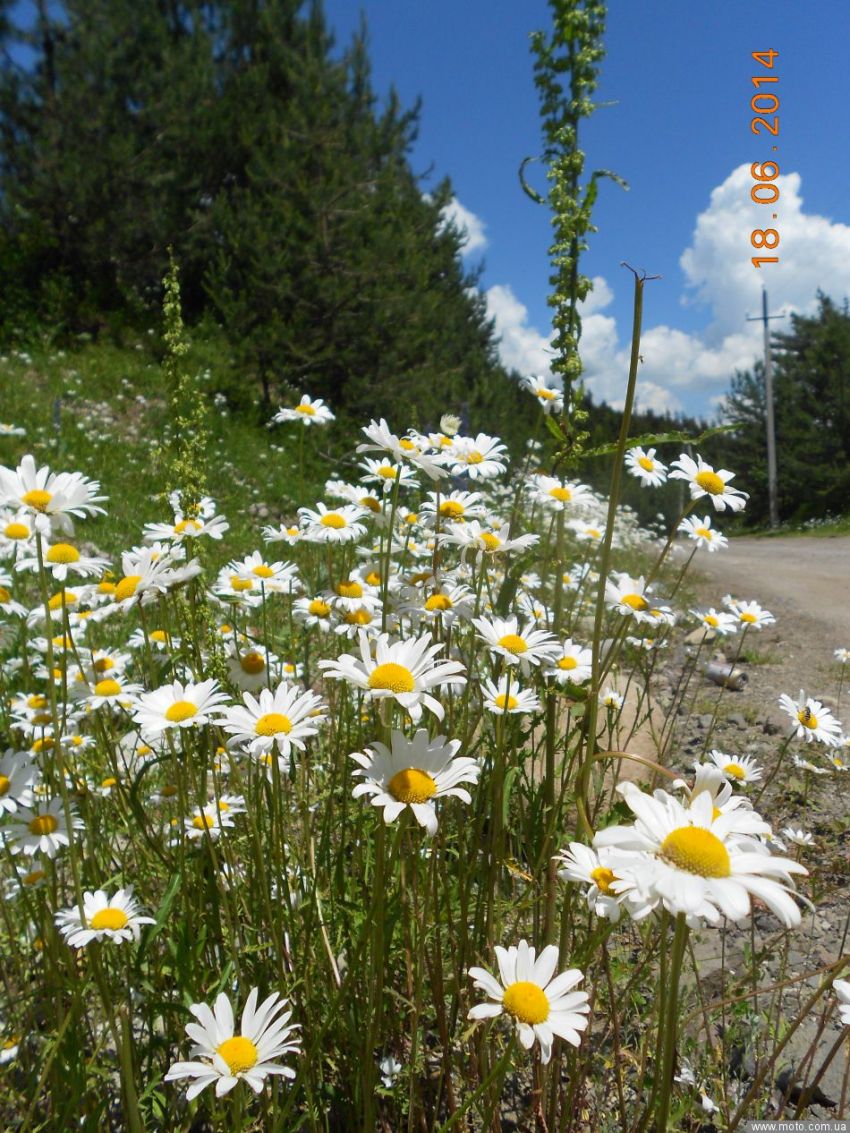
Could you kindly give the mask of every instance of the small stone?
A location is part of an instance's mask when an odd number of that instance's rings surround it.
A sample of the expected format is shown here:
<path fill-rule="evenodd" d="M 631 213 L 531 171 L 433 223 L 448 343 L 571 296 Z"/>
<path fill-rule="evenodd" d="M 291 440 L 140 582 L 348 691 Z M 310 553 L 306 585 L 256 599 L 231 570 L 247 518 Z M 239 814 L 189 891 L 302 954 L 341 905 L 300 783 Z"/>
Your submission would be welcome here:
<path fill-rule="evenodd" d="M 746 729 L 748 725 L 747 721 L 743 715 L 738 713 L 729 715 L 726 719 L 727 724 L 735 726 L 740 729 Z"/>

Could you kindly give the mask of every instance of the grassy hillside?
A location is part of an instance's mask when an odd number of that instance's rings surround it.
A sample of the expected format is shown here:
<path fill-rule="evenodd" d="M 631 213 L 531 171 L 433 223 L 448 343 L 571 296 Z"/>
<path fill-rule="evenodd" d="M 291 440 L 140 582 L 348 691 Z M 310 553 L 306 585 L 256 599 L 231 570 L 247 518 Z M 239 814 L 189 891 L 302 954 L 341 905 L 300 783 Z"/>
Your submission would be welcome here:
<path fill-rule="evenodd" d="M 168 520 L 171 514 L 163 495 L 178 485 L 169 482 L 168 448 L 175 440 L 169 419 L 169 399 L 159 362 L 150 343 L 140 341 L 129 348 L 94 343 L 72 353 L 59 350 L 13 352 L 0 356 L 1 421 L 25 428 L 25 436 L 0 436 L 0 463 L 14 467 L 25 452 L 32 452 L 38 461 L 61 471 L 77 471 L 101 481 L 102 490 L 109 498 L 108 515 L 86 525 L 86 535 L 111 554 L 140 540 L 142 523 Z M 260 525 L 294 518 L 296 504 L 319 492 L 343 448 L 330 429 L 311 430 L 304 451 L 304 491 L 299 491 L 299 429 L 288 426 L 263 427 L 266 415 L 255 402 L 252 412 L 232 415 L 223 396 L 217 395 L 208 361 L 196 350 L 188 355 L 186 365 L 201 375 L 200 384 L 208 390 L 210 411 L 209 490 L 232 525 L 225 542 L 235 554 L 255 547 Z"/>

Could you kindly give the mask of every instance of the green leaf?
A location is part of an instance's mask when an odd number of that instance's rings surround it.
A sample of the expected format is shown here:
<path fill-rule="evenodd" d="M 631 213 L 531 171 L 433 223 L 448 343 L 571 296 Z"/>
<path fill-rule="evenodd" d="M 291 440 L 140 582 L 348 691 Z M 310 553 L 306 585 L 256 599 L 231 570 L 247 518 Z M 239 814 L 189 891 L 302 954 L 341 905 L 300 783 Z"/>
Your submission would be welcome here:
<path fill-rule="evenodd" d="M 519 178 L 522 189 L 531 200 L 538 204 L 545 204 L 545 198 L 541 195 L 529 185 L 525 177 L 525 169 L 528 164 L 539 159 L 529 156 L 524 158 L 519 168 L 518 173 Z"/>
<path fill-rule="evenodd" d="M 682 431 L 676 431 L 657 434 L 655 433 L 645 434 L 628 440 L 626 447 L 629 449 L 640 446 L 673 443 L 698 445 L 712 436 L 732 431 L 736 426 L 728 424 L 709 428 L 696 437 Z M 585 451 L 583 456 L 588 457 L 594 456 L 607 455 L 617 450 L 618 442 L 611 442 Z"/>

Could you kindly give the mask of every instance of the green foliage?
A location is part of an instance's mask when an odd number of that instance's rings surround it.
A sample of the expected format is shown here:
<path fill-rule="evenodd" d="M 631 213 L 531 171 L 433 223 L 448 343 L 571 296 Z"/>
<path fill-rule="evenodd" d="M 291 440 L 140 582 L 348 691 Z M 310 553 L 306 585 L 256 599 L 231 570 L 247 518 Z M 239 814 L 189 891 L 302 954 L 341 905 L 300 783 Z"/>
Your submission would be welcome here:
<path fill-rule="evenodd" d="M 773 367 L 779 516 L 785 522 L 802 522 L 829 514 L 840 515 L 847 511 L 850 498 L 850 310 L 846 301 L 840 308 L 821 293 L 816 316 L 791 315 L 791 331 L 773 334 Z M 736 372 L 726 402 L 726 415 L 734 427 L 734 458 L 738 467 L 747 469 L 746 486 L 751 496 L 745 516 L 752 525 L 766 522 L 768 514 L 764 383 L 762 366 L 757 363 L 752 372 Z"/>
<path fill-rule="evenodd" d="M 232 407 L 246 406 L 245 383 L 261 390 L 267 419 L 269 404 L 308 389 L 357 421 L 374 411 L 376 388 L 387 418 L 435 428 L 441 413 L 488 401 L 493 386 L 510 401 L 511 382 L 499 361 L 484 298 L 473 289 L 478 277 L 460 262 L 464 235 L 444 220 L 452 186 L 445 180 L 427 195 L 409 163 L 419 108 L 403 109 L 392 90 L 381 107 L 370 85 L 369 64 L 362 34 L 342 51 L 336 47 L 317 3 L 308 7 L 300 0 L 186 0 L 165 6 L 156 0 L 64 0 L 38 9 L 28 29 L 0 28 L 4 43 L 25 42 L 35 61 L 24 69 L 8 58 L 0 83 L 0 262 L 18 283 L 2 304 L 0 331 L 6 340 L 31 342 L 45 321 L 55 334 L 99 333 L 117 321 L 143 328 L 156 323 L 170 246 L 180 264 L 183 311 L 190 325 L 203 318 L 221 323 L 229 340 L 228 400 Z"/>

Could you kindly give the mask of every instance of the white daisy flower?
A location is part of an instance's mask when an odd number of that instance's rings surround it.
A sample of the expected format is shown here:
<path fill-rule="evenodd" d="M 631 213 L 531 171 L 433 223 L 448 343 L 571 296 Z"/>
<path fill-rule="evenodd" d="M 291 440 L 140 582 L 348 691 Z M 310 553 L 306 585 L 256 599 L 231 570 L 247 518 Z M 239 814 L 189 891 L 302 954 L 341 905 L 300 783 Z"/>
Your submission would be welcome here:
<path fill-rule="evenodd" d="M 62 847 L 68 847 L 70 840 L 62 799 L 53 799 L 46 803 L 36 802 L 29 808 L 22 807 L 6 827 L 13 854 L 23 854 L 30 857 L 40 853 L 51 859 L 55 858 Z M 84 824 L 71 807 L 71 821 L 73 830 L 81 829 Z"/>
<path fill-rule="evenodd" d="M 439 621 L 444 628 L 449 628 L 459 620 L 464 621 L 470 618 L 474 607 L 474 592 L 464 584 L 448 583 L 444 582 L 428 595 L 417 593 L 413 588 L 408 593 L 412 596 L 398 607 L 398 612 L 409 615 L 414 623 Z"/>
<path fill-rule="evenodd" d="M 358 540 L 367 531 L 361 520 L 368 513 L 357 505 L 344 505 L 335 509 L 330 509 L 322 502 L 317 502 L 315 510 L 304 507 L 299 509 L 303 540 L 307 542 L 326 543 L 345 543 Z"/>
<path fill-rule="evenodd" d="M 114 677 L 105 677 L 96 681 L 91 688 L 86 685 L 80 695 L 83 704 L 92 711 L 104 708 L 111 708 L 128 709 L 133 706 L 136 694 L 142 692 L 142 685 L 124 681 L 119 673 Z"/>
<path fill-rule="evenodd" d="M 25 606 L 13 599 L 11 589 L 11 580 L 7 574 L 0 572 L 0 609 L 6 616 L 22 617 L 26 617 L 28 612 Z M 43 613 L 43 607 L 40 612 Z"/>
<path fill-rule="evenodd" d="M 298 405 L 291 408 L 281 408 L 272 419 L 272 423 L 283 423 L 295 421 L 299 421 L 306 426 L 325 426 L 334 420 L 335 416 L 322 399 L 312 399 L 308 394 L 303 394 Z"/>
<path fill-rule="evenodd" d="M 651 608 L 644 576 L 633 578 L 626 572 L 616 573 L 606 581 L 605 598 L 606 604 L 615 611 L 625 616 L 634 617 L 638 622 L 651 623 L 656 620 L 650 612 Z"/>
<path fill-rule="evenodd" d="M 559 512 L 569 508 L 589 503 L 593 499 L 592 494 L 586 486 L 576 482 L 563 481 L 559 479 L 543 475 L 535 475 L 525 487 L 534 502 L 540 504 L 548 511 Z"/>
<path fill-rule="evenodd" d="M 15 471 L 0 465 L 0 504 L 28 512 L 39 529 L 46 532 L 51 527 L 68 532 L 72 529 L 71 516 L 82 517 L 99 513 L 104 515 L 104 509 L 97 505 L 107 498 L 97 495 L 100 485 L 78 473 L 54 473 L 46 466 L 37 469 L 33 455 L 27 453 Z"/>
<path fill-rule="evenodd" d="M 478 1020 L 508 1015 L 516 1027 L 520 1043 L 526 1049 L 530 1049 L 536 1040 L 540 1042 L 542 1063 L 547 1064 L 551 1058 L 553 1041 L 556 1036 L 577 1047 L 588 1024 L 589 1005 L 587 993 L 572 990 L 584 977 L 580 970 L 570 969 L 556 976 L 559 960 L 558 948 L 553 945 L 546 946 L 537 959 L 535 949 L 522 939 L 518 945 L 507 948 L 495 947 L 499 969 L 500 981 L 485 969 L 473 966 L 469 971 L 475 987 L 482 991 L 493 1001 L 476 1005 L 468 1012 L 468 1018 Z"/>
<path fill-rule="evenodd" d="M 796 703 L 788 694 L 782 694 L 779 699 L 780 706 L 788 713 L 795 725 L 795 736 L 808 742 L 814 740 L 833 746 L 840 746 L 842 736 L 842 727 L 840 723 L 822 703 L 810 697 L 801 689 Z"/>
<path fill-rule="evenodd" d="M 74 948 L 83 948 L 93 941 L 110 940 L 114 942 L 139 941 L 141 925 L 156 923 L 153 917 L 140 915 L 140 908 L 133 894 L 132 885 L 124 889 L 118 889 L 111 899 L 104 890 L 84 893 L 83 912 L 76 906 L 57 912 L 55 921 L 67 944 Z"/>
<path fill-rule="evenodd" d="M 398 482 L 400 487 L 418 487 L 418 480 L 415 472 L 409 465 L 402 463 L 395 463 L 385 460 L 367 458 L 359 464 L 364 473 L 359 479 L 365 484 L 375 484 L 380 486 L 382 494 L 387 494 L 391 492 L 395 483 Z"/>
<path fill-rule="evenodd" d="M 497 684 L 485 678 L 481 679 L 480 685 L 484 709 L 494 715 L 517 714 L 527 714 L 541 710 L 541 705 L 538 696 L 533 690 L 522 690 L 516 680 L 511 678 L 509 674 L 503 674 Z"/>
<path fill-rule="evenodd" d="M 709 757 L 717 768 L 731 781 L 744 785 L 760 780 L 763 776 L 762 770 L 751 757 L 742 757 L 729 755 L 719 750 L 715 749 L 709 753 Z"/>
<path fill-rule="evenodd" d="M 0 422 L 0 436 L 22 436 L 26 435 L 26 429 L 23 427 L 12 424 L 13 423 Z"/>
<path fill-rule="evenodd" d="M 378 588 L 365 582 L 358 572 L 352 572 L 348 579 L 344 579 L 337 583 L 329 599 L 335 609 L 346 611 L 353 611 L 365 606 L 374 610 L 380 606 L 380 598 Z"/>
<path fill-rule="evenodd" d="M 686 517 L 679 525 L 678 530 L 684 533 L 690 538 L 695 541 L 698 547 L 704 547 L 711 553 L 729 546 L 727 538 L 711 526 L 711 516 L 706 516 L 701 519 L 694 517 Z"/>
<path fill-rule="evenodd" d="M 796 829 L 789 826 L 782 829 L 781 834 L 786 837 L 789 841 L 801 847 L 810 847 L 814 845 L 814 838 L 812 834 L 801 829 Z"/>
<path fill-rule="evenodd" d="M 617 924 L 625 904 L 633 920 L 641 919 L 651 912 L 653 905 L 642 900 L 633 880 L 618 877 L 608 863 L 613 861 L 614 855 L 607 853 L 604 860 L 595 849 L 580 843 L 572 842 L 568 849 L 555 856 L 561 867 L 557 875 L 566 882 L 575 882 L 588 886 L 584 894 L 588 907 L 598 916 Z"/>
<path fill-rule="evenodd" d="M 462 547 L 462 557 L 470 550 L 477 550 L 479 560 L 485 555 L 505 554 L 526 549 L 539 543 L 539 536 L 533 533 L 510 537 L 510 522 L 505 522 L 497 529 L 481 525 L 476 519 L 461 523 L 454 523 L 445 531 L 438 535 L 439 543 L 456 545 Z"/>
<path fill-rule="evenodd" d="M 734 615 L 741 626 L 759 629 L 775 623 L 775 617 L 768 611 L 764 609 L 755 601 L 744 602 L 736 601 L 730 606 Z"/>
<path fill-rule="evenodd" d="M 723 916 L 738 922 L 749 914 L 753 896 L 763 902 L 788 928 L 800 923 L 801 915 L 791 893 L 791 874 L 807 874 L 806 869 L 793 860 L 771 856 L 756 839 L 747 833 L 751 812 L 738 809 L 716 814 L 710 792 L 702 791 L 685 806 L 676 798 L 659 789 L 650 797 L 632 784 L 621 784 L 618 789 L 637 819 L 633 826 L 611 826 L 596 833 L 594 848 L 612 847 L 634 853 L 633 865 L 628 874 L 646 896 L 653 895 L 672 914 L 684 913 L 716 925 Z"/>
<path fill-rule="evenodd" d="M 28 754 L 8 748 L 0 758 L 0 817 L 4 812 L 13 813 L 20 807 L 30 807 L 33 800 L 32 786 L 36 779 L 37 772 Z"/>
<path fill-rule="evenodd" d="M 850 649 L 839 647 L 834 650 L 834 658 L 841 664 L 847 664 L 850 659 Z"/>
<path fill-rule="evenodd" d="M 723 469 L 715 470 L 698 455 L 695 461 L 685 453 L 671 463 L 672 470 L 669 474 L 670 479 L 681 479 L 687 481 L 692 501 L 707 495 L 715 510 L 720 511 L 727 509 L 736 512 L 744 509 L 748 494 L 728 485 L 735 474 Z"/>
<path fill-rule="evenodd" d="M 441 643 L 434 644 L 430 633 L 414 639 L 391 642 L 389 635 L 381 632 L 376 638 L 374 656 L 368 635 L 362 629 L 359 633 L 361 659 L 345 653 L 335 660 L 323 660 L 318 663 L 327 678 L 345 680 L 371 698 L 394 698 L 409 714 L 415 724 L 420 720 L 423 705 L 442 721 L 445 709 L 428 691 L 443 685 L 466 684 L 464 664 L 454 660 L 434 661 L 443 648 Z"/>
<path fill-rule="evenodd" d="M 556 637 L 547 631 L 534 629 L 530 621 L 521 630 L 516 616 L 506 619 L 495 618 L 491 620 L 484 618 L 472 619 L 472 624 L 478 631 L 479 638 L 485 642 L 492 656 L 501 657 L 507 665 L 518 664 L 524 674 L 529 674 L 531 666 L 549 665 L 553 661 L 560 647 Z"/>
<path fill-rule="evenodd" d="M 554 679 L 560 684 L 569 684 L 579 685 L 590 679 L 592 672 L 592 650 L 575 644 L 571 638 L 559 645 L 559 652 L 553 659 L 551 666 L 543 670 L 543 675 Z"/>
<path fill-rule="evenodd" d="M 694 610 L 690 611 L 692 615 L 698 619 L 705 629 L 711 630 L 720 635 L 734 634 L 738 627 L 738 621 L 732 614 L 722 611 L 718 612 L 713 607 L 704 613 Z"/>
<path fill-rule="evenodd" d="M 213 1082 L 217 1098 L 223 1096 L 235 1087 L 241 1078 L 257 1093 L 261 1092 L 266 1076 L 277 1075 L 292 1079 L 296 1076 L 292 1069 L 274 1060 L 286 1055 L 298 1053 L 300 1049 L 295 1033 L 299 1028 L 299 1024 L 290 1024 L 291 1011 L 285 1010 L 288 1002 L 275 991 L 257 1007 L 258 989 L 252 988 L 241 1016 L 240 1034 L 236 1035 L 232 1005 L 223 991 L 216 999 L 213 1012 L 206 1004 L 193 1004 L 189 1009 L 199 1022 L 186 1024 L 186 1032 L 195 1044 L 190 1052 L 194 1061 L 173 1063 L 165 1076 L 166 1082 L 187 1078 L 194 1079 L 187 1091 L 187 1099 L 191 1100 Z"/>
<path fill-rule="evenodd" d="M 596 521 L 585 522 L 584 520 L 577 519 L 569 521 L 568 525 L 573 531 L 579 541 L 600 544 L 605 536 L 605 526 Z"/>
<path fill-rule="evenodd" d="M 69 574 L 85 577 L 100 575 L 109 564 L 106 558 L 81 555 L 78 549 L 69 543 L 58 542 L 42 547 L 44 568 L 59 582 L 64 582 Z M 20 555 L 14 567 L 19 571 L 27 570 L 36 572 L 40 569 L 38 555 Z"/>
<path fill-rule="evenodd" d="M 175 681 L 156 690 L 139 696 L 133 721 L 138 724 L 147 740 L 156 737 L 166 730 L 176 728 L 198 727 L 215 721 L 221 713 L 221 706 L 227 699 L 226 694 L 221 691 L 216 680 L 212 679 L 195 684 Z"/>
<path fill-rule="evenodd" d="M 624 703 L 624 697 L 618 690 L 611 688 L 607 688 L 600 698 L 600 703 L 606 708 L 618 712 L 622 710 Z"/>
<path fill-rule="evenodd" d="M 204 807 L 196 807 L 188 818 L 184 818 L 183 825 L 185 836 L 192 841 L 209 840 L 218 841 L 223 830 L 234 828 L 234 815 L 244 811 L 244 806 L 234 809 L 226 799 L 221 799 L 217 804 L 215 800 L 210 804 Z"/>
<path fill-rule="evenodd" d="M 269 525 L 263 527 L 262 532 L 264 540 L 269 543 L 278 542 L 282 542 L 290 545 L 294 545 L 300 541 L 302 536 L 302 531 L 300 527 L 296 525 L 291 525 L 281 524 L 276 528 Z"/>
<path fill-rule="evenodd" d="M 318 595 L 314 597 L 301 597 L 295 600 L 293 607 L 293 617 L 295 621 L 309 628 L 317 627 L 324 632 L 329 632 L 334 621 L 333 610 L 327 595 Z"/>
<path fill-rule="evenodd" d="M 479 492 L 453 491 L 444 495 L 431 491 L 419 509 L 422 522 L 434 527 L 439 517 L 440 524 L 463 522 L 472 519 L 481 519 L 484 514 L 484 506 Z"/>
<path fill-rule="evenodd" d="M 224 569 L 234 576 L 259 581 L 260 587 L 267 593 L 289 593 L 298 586 L 298 571 L 294 564 L 282 561 L 267 562 L 259 551 L 255 551 L 242 560 L 233 560 Z"/>
<path fill-rule="evenodd" d="M 430 738 L 426 729 L 420 728 L 410 740 L 401 731 L 392 730 L 391 749 L 377 741 L 363 753 L 353 753 L 351 757 L 359 765 L 353 774 L 365 780 L 355 786 L 352 793 L 355 798 L 369 794 L 372 805 L 383 808 L 385 824 L 392 823 L 408 805 L 419 823 L 431 837 L 437 832 L 438 824 L 434 803 L 436 799 L 453 796 L 468 804 L 472 801 L 469 792 L 458 784 L 477 783 L 480 772 L 480 765 L 472 757 L 457 757 L 460 740 L 448 741 L 443 735 Z"/>
<path fill-rule="evenodd" d="M 431 455 L 424 451 L 421 443 L 409 437 L 400 438 L 391 432 L 385 419 L 381 418 L 379 422 L 373 420 L 362 431 L 370 443 L 362 443 L 357 446 L 357 453 L 377 450 L 388 452 L 398 461 L 406 461 L 421 469 L 431 480 L 439 480 L 447 475 L 439 456 Z"/>
<path fill-rule="evenodd" d="M 499 439 L 480 432 L 476 437 L 456 437 L 451 449 L 444 454 L 453 476 L 467 475 L 474 480 L 492 479 L 505 471 L 507 448 Z"/>
<path fill-rule="evenodd" d="M 845 1026 L 850 1026 L 850 982 L 838 979 L 833 981 L 833 989 L 837 996 L 839 1007 L 839 1016 L 841 1023 Z"/>
<path fill-rule="evenodd" d="M 628 472 L 640 480 L 643 486 L 660 486 L 667 480 L 667 466 L 655 457 L 656 448 L 651 448 L 645 451 L 641 446 L 635 446 L 627 451 L 625 455 L 625 464 Z"/>
<path fill-rule="evenodd" d="M 528 375 L 522 378 L 520 383 L 521 387 L 529 392 L 535 397 L 545 413 L 562 413 L 564 406 L 563 390 L 554 383 L 554 379 L 545 375 L 538 376 Z"/>
<path fill-rule="evenodd" d="M 245 691 L 242 705 L 228 706 L 222 710 L 219 724 L 231 738 L 228 746 L 245 748 L 254 759 L 276 747 L 283 757 L 289 757 L 292 747 L 304 750 L 305 740 L 317 734 L 319 726 L 325 719 L 321 697 L 309 692 L 302 692 L 295 684 L 281 683 L 273 693 L 268 689 L 263 689 L 257 698 Z"/>
<path fill-rule="evenodd" d="M 207 536 L 219 541 L 231 526 L 223 516 L 214 515 L 214 511 L 206 516 L 202 511 L 186 516 L 180 511 L 176 512 L 173 523 L 150 523 L 145 525 L 143 533 L 144 541 L 149 543 L 160 541 L 180 544 L 188 540 Z"/>
<path fill-rule="evenodd" d="M 270 676 L 279 659 L 263 646 L 253 644 L 242 638 L 238 643 L 232 643 L 232 652 L 227 656 L 228 675 L 231 682 L 241 691 L 255 692 L 269 684 Z"/>

